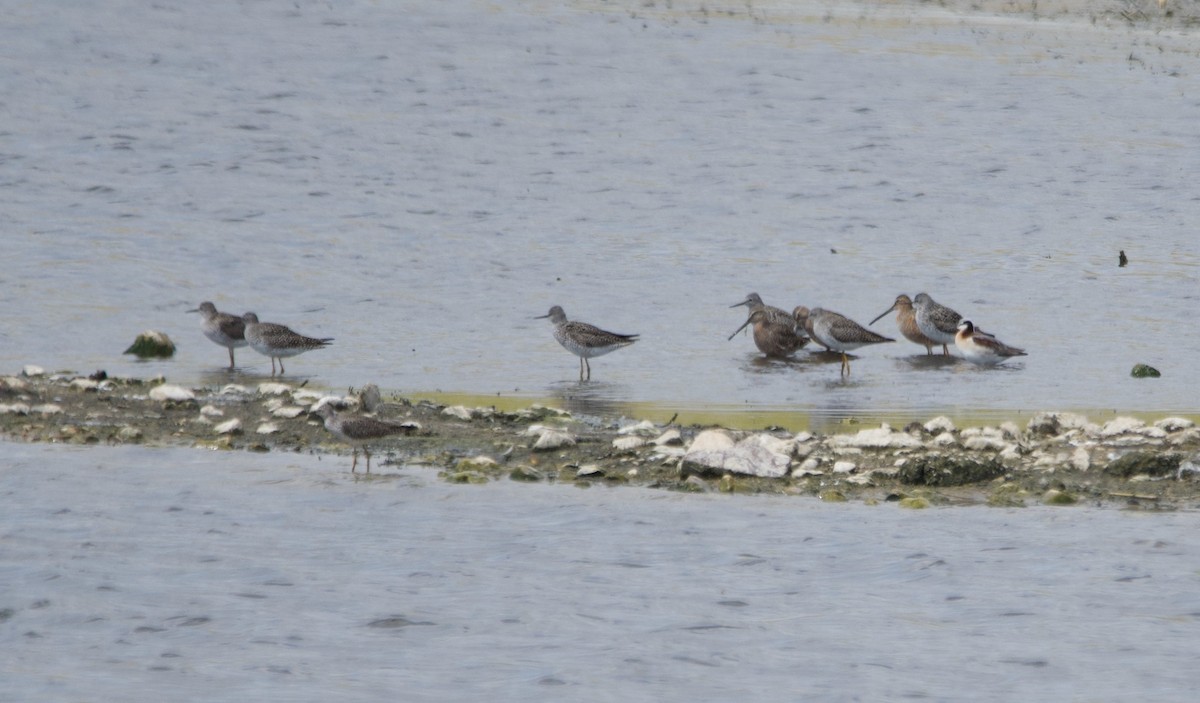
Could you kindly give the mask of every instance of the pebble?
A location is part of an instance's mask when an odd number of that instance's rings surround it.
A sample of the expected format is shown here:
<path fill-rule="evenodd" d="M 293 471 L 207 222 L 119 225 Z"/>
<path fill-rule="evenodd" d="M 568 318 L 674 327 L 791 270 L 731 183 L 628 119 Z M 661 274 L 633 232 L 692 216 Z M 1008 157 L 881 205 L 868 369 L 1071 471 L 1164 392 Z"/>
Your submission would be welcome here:
<path fill-rule="evenodd" d="M 190 390 L 181 386 L 170 384 L 163 384 L 152 388 L 149 392 L 150 399 L 158 401 L 174 401 L 178 402 L 191 400 L 195 400 L 195 394 Z"/>
<path fill-rule="evenodd" d="M 234 418 L 223 423 L 221 423 L 213 427 L 213 431 L 217 434 L 233 434 L 241 432 L 242 425 L 241 420 L 237 418 Z"/>
<path fill-rule="evenodd" d="M 300 406 L 282 406 L 271 411 L 271 414 L 276 417 L 287 419 L 293 419 L 305 413 L 306 409 Z"/>
<path fill-rule="evenodd" d="M 536 451 L 547 451 L 560 448 L 567 446 L 572 446 L 576 444 L 576 440 L 572 435 L 565 431 L 546 427 L 532 447 Z"/>
<path fill-rule="evenodd" d="M 624 436 L 616 438 L 612 441 L 612 445 L 615 449 L 623 451 L 629 451 L 648 444 L 644 438 L 637 436 Z"/>
<path fill-rule="evenodd" d="M 447 416 L 454 417 L 461 420 L 470 421 L 472 417 L 471 411 L 464 406 L 458 405 L 456 406 L 450 406 L 443 409 L 442 414 Z"/>
<path fill-rule="evenodd" d="M 33 406 L 30 410 L 31 412 L 44 415 L 55 414 L 59 414 L 63 413 L 62 407 L 56 404 L 49 403 Z"/>
<path fill-rule="evenodd" d="M 636 423 L 624 426 L 618 429 L 617 433 L 620 435 L 629 435 L 634 434 L 646 436 L 654 436 L 659 434 L 659 430 L 657 426 L 646 420 Z"/>
<path fill-rule="evenodd" d="M 23 366 L 21 374 L 26 377 L 33 378 L 45 376 L 45 369 L 39 366 L 30 364 Z"/>
<path fill-rule="evenodd" d="M 285 384 L 273 382 L 265 382 L 259 384 L 256 389 L 258 394 L 263 395 L 278 395 L 291 392 L 291 387 Z"/>
<path fill-rule="evenodd" d="M 266 422 L 258 425 L 255 431 L 258 434 L 262 435 L 275 433 L 279 431 L 278 425 L 272 422 Z"/>

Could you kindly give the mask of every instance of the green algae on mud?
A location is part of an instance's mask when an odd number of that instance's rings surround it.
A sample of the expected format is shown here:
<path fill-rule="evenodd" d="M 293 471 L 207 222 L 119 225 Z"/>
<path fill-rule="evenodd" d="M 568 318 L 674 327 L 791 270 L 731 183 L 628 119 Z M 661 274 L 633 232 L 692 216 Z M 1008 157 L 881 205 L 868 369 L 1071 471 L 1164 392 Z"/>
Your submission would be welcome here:
<path fill-rule="evenodd" d="M 680 424 L 677 417 L 634 422 L 612 415 L 589 415 L 510 398 L 486 397 L 490 404 L 470 406 L 394 396 L 382 403 L 379 418 L 414 423 L 416 433 L 375 445 L 378 469 L 434 470 L 444 481 L 481 484 L 496 480 L 569 482 L 581 486 L 626 484 L 689 492 L 753 493 L 812 496 L 825 501 L 858 500 L 873 504 L 895 502 L 904 507 L 972 504 L 998 506 L 1104 504 L 1160 509 L 1200 507 L 1200 430 L 1190 418 L 1162 418 L 1150 424 L 1133 417 L 1115 418 L 1101 425 L 1072 413 L 1036 413 L 1023 430 L 1010 420 L 995 427 L 958 427 L 949 417 L 909 423 L 900 431 L 887 424 L 847 423 L 845 433 L 822 434 L 786 427 L 803 413 L 771 414 L 766 431 L 725 430 L 730 457 L 745 440 L 787 467 L 783 477 L 759 476 L 745 461 L 722 464 L 722 453 L 688 454 L 694 439 L 713 425 Z M 356 398 L 279 382 L 183 388 L 155 379 L 55 376 L 0 376 L 0 435 L 20 441 L 84 444 L 184 445 L 207 449 L 348 454 L 349 448 L 337 441 L 310 412 L 320 402 L 358 403 Z"/>

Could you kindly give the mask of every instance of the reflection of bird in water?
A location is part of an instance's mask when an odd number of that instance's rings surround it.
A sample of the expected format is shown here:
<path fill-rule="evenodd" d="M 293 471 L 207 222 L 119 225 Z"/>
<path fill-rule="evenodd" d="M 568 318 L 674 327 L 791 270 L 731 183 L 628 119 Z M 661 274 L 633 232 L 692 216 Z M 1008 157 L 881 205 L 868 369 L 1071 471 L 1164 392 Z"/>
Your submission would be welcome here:
<path fill-rule="evenodd" d="M 955 342 L 958 349 L 968 361 L 982 365 L 993 365 L 1012 357 L 1027 355 L 1025 351 L 1005 344 L 1001 342 L 993 336 L 976 329 L 970 320 L 964 320 L 959 324 Z"/>
<path fill-rule="evenodd" d="M 1120 250 L 1119 255 L 1119 267 L 1123 267 L 1127 266 L 1128 262 L 1127 256 L 1123 250 Z"/>
<path fill-rule="evenodd" d="M 551 308 L 548 314 L 537 318 L 542 319 L 549 318 L 554 325 L 554 338 L 566 349 L 580 358 L 580 380 L 590 379 L 590 367 L 589 358 L 600 356 L 632 344 L 637 341 L 638 334 L 620 334 L 606 331 L 587 323 L 568 320 L 563 309 L 556 305 Z"/>
<path fill-rule="evenodd" d="M 909 340 L 925 347 L 928 355 L 932 355 L 932 348 L 938 343 L 922 334 L 917 324 L 915 310 L 911 299 L 905 294 L 899 294 L 890 308 L 882 313 L 868 324 L 872 324 L 894 310 L 897 312 L 897 321 L 898 327 L 904 337 Z"/>
<path fill-rule="evenodd" d="M 914 300 L 917 326 L 924 336 L 943 346 L 943 354 L 948 356 L 948 345 L 954 343 L 958 324 L 962 317 L 959 313 L 945 306 L 938 304 L 926 293 L 919 293 Z"/>
<path fill-rule="evenodd" d="M 755 293 L 751 293 L 747 300 L 733 306 L 748 305 L 751 309 L 750 317 L 727 339 L 731 340 L 748 325 L 753 324 L 753 337 L 757 348 L 768 357 L 787 357 L 800 349 L 808 342 L 808 338 L 801 334 L 801 327 L 795 318 L 780 309 L 764 305 Z"/>
<path fill-rule="evenodd" d="M 802 321 L 815 340 L 830 349 L 842 353 L 842 374 L 850 374 L 850 368 L 848 352 L 867 345 L 895 341 L 865 328 L 856 322 L 838 313 L 819 308 L 809 309 L 802 306 L 796 308 L 794 314 L 798 321 Z"/>

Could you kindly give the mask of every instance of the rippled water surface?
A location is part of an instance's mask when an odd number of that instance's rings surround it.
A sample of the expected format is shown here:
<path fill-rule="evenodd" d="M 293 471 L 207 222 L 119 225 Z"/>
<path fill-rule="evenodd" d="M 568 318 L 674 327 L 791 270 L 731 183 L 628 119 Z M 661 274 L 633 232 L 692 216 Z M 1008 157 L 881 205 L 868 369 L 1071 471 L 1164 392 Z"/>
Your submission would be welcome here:
<path fill-rule="evenodd" d="M 1027 412 L 1042 409 L 1198 412 L 1199 199 L 1195 196 L 1198 57 L 1186 37 L 1062 23 L 849 11 L 837 16 L 823 5 L 759 3 L 757 15 L 685 13 L 692 3 L 405 2 L 144 4 L 111 0 L 97 3 L 24 3 L 10 8 L 0 31 L 0 213 L 6 260 L 0 279 L 0 370 L 11 373 L 27 363 L 86 372 L 164 374 L 179 382 L 224 382 L 225 351 L 205 341 L 187 310 L 203 300 L 336 340 L 334 347 L 291 360 L 289 374 L 332 389 L 373 382 L 393 391 L 546 398 L 601 411 L 642 404 L 670 410 L 786 411 L 826 418 Z M 829 360 L 805 355 L 791 363 L 761 361 L 748 335 L 725 341 L 745 314 L 728 308 L 751 290 L 777 306 L 826 306 L 866 324 L 902 293 L 928 292 L 1030 355 L 992 371 L 926 358 L 906 341 L 861 351 L 848 381 Z M 643 336 L 636 346 L 594 361 L 593 384 L 576 384 L 576 360 L 555 344 L 541 315 L 555 303 L 572 317 Z M 138 364 L 119 353 L 146 327 L 167 331 L 180 346 L 173 361 Z M 255 380 L 270 369 L 266 359 L 242 349 L 234 380 Z M 1161 369 L 1161 380 L 1134 381 L 1128 371 L 1140 361 Z M 894 335 L 890 317 L 875 328 Z M 1133 263 L 1117 268 L 1121 248 Z"/>
<path fill-rule="evenodd" d="M 347 457 L 205 452 L 189 449 L 101 448 L 0 444 L 6 459 L 0 474 L 0 652 L 1 700 L 313 700 L 756 700 L 1192 700 L 1200 679 L 1193 664 L 1200 638 L 1199 539 L 1192 512 L 1153 514 L 1081 508 L 903 510 L 890 503 L 826 505 L 812 499 L 728 496 L 501 482 L 476 487 L 441 483 L 428 468 L 385 468 L 372 480 L 354 480 L 346 470 Z"/>

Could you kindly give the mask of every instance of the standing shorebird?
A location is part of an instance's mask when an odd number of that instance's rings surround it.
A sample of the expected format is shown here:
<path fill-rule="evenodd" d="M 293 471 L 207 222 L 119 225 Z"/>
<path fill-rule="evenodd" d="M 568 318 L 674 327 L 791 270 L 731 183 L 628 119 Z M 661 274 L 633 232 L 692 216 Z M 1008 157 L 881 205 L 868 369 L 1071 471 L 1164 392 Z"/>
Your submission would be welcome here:
<path fill-rule="evenodd" d="M 202 317 L 202 330 L 204 335 L 213 342 L 228 349 L 230 362 L 229 369 L 233 370 L 235 365 L 234 358 L 234 349 L 248 345 L 244 332 L 245 328 L 243 319 L 234 315 L 217 311 L 213 302 L 205 301 L 197 308 L 186 312 L 191 313 L 200 313 Z"/>
<path fill-rule="evenodd" d="M 783 358 L 789 356 L 803 347 L 810 340 L 801 334 L 799 326 L 792 317 L 790 322 L 771 321 L 767 310 L 760 309 L 752 312 L 749 318 L 728 339 L 730 340 L 748 325 L 753 324 L 753 337 L 757 348 L 768 357 Z"/>
<path fill-rule="evenodd" d="M 841 371 L 844 376 L 850 372 L 848 352 L 870 344 L 882 343 L 895 341 L 865 328 L 856 322 L 838 313 L 818 308 L 810 309 L 800 306 L 795 309 L 794 316 L 803 323 L 817 341 L 831 350 L 841 353 Z"/>
<path fill-rule="evenodd" d="M 903 336 L 910 341 L 925 347 L 928 355 L 932 355 L 932 349 L 937 343 L 922 333 L 916 322 L 916 315 L 912 300 L 905 294 L 899 294 L 890 308 L 871 321 L 871 325 L 894 310 L 897 314 L 897 325 Z"/>
<path fill-rule="evenodd" d="M 316 414 L 323 418 L 325 428 L 340 439 L 352 445 L 352 472 L 355 472 L 358 451 L 361 447 L 366 458 L 366 472 L 370 473 L 370 462 L 371 456 L 368 445 L 391 436 L 412 431 L 414 426 L 393 423 L 366 416 L 355 416 L 337 412 L 332 403 L 327 402 L 316 409 Z"/>
<path fill-rule="evenodd" d="M 955 336 L 957 332 L 957 327 L 962 318 L 960 314 L 953 310 L 937 303 L 926 293 L 919 293 L 914 300 L 914 305 L 916 312 L 916 323 L 921 333 L 926 337 L 943 346 L 943 355 L 949 354 L 947 345 L 955 343 Z"/>
<path fill-rule="evenodd" d="M 301 335 L 283 325 L 272 323 L 260 323 L 256 314 L 252 312 L 248 312 L 243 315 L 245 326 L 245 337 L 250 346 L 256 351 L 271 358 L 272 364 L 272 376 L 275 376 L 275 360 L 279 359 L 279 375 L 285 374 L 283 358 L 294 356 L 310 350 L 322 348 L 332 342 L 334 338 L 314 338 Z"/>
<path fill-rule="evenodd" d="M 765 321 L 771 324 L 790 324 L 795 325 L 795 321 L 792 315 L 790 315 L 784 310 L 773 306 L 769 306 L 765 304 L 757 293 L 752 292 L 748 294 L 745 300 L 736 304 L 729 306 L 732 307 L 746 306 L 750 309 L 751 314 L 757 310 L 763 310 L 765 313 Z"/>
<path fill-rule="evenodd" d="M 554 325 L 554 337 L 559 344 L 576 356 L 580 357 L 580 380 L 590 380 L 590 367 L 589 358 L 605 355 L 620 348 L 630 345 L 637 341 L 639 334 L 619 334 L 603 330 L 590 324 L 576 321 L 568 321 L 562 307 L 554 305 L 547 315 L 538 316 L 534 319 L 544 319 L 549 318 Z"/>
<path fill-rule="evenodd" d="M 993 336 L 975 328 L 972 322 L 964 319 L 958 326 L 955 341 L 956 346 L 967 360 L 980 365 L 995 365 L 1011 357 L 1028 355 L 1024 350 L 1009 346 L 1001 342 Z"/>

